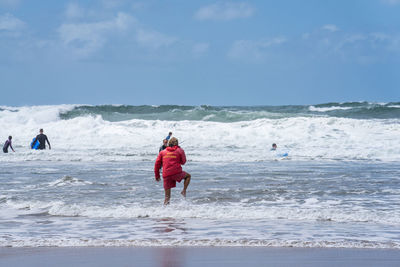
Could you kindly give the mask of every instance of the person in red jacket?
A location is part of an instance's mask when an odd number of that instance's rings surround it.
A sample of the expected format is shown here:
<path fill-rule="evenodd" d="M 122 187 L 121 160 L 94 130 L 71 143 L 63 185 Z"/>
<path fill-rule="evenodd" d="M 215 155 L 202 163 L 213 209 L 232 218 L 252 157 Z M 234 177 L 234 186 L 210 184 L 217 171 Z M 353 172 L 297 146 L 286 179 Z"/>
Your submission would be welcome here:
<path fill-rule="evenodd" d="M 156 181 L 160 181 L 160 169 L 162 166 L 162 174 L 164 183 L 165 197 L 164 205 L 168 205 L 170 200 L 171 192 L 171 188 L 176 187 L 176 182 L 180 182 L 184 179 L 184 187 L 181 193 L 186 198 L 186 191 L 191 179 L 191 175 L 188 173 L 183 171 L 181 165 L 184 165 L 186 162 L 186 157 L 185 153 L 183 149 L 179 147 L 177 138 L 171 137 L 168 143 L 168 147 L 160 152 L 156 160 L 154 169 Z"/>

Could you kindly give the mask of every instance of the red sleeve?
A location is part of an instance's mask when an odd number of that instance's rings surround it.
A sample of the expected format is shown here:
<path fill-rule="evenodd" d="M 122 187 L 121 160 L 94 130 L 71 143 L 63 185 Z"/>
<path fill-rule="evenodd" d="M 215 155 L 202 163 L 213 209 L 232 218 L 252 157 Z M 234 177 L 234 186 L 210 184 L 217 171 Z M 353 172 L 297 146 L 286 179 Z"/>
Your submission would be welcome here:
<path fill-rule="evenodd" d="M 156 178 L 160 178 L 160 169 L 162 165 L 162 157 L 163 151 L 161 151 L 158 155 L 158 156 L 156 160 L 154 170 L 155 176 Z"/>
<path fill-rule="evenodd" d="M 181 160 L 181 165 L 184 165 L 186 162 L 186 156 L 184 150 L 180 148 Z"/>

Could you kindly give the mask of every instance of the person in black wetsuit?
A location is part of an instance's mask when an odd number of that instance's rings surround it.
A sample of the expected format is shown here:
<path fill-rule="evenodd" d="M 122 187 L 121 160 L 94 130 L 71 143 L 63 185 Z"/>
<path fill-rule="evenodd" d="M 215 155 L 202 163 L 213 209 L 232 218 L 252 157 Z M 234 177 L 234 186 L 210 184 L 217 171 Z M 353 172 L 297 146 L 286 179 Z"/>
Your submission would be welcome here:
<path fill-rule="evenodd" d="M 12 141 L 12 136 L 9 136 L 5 143 L 3 147 L 3 151 L 4 153 L 8 153 L 8 148 L 10 147 L 14 153 L 16 151 L 13 149 L 11 139 Z"/>
<path fill-rule="evenodd" d="M 166 139 L 163 140 L 163 145 L 159 148 L 159 152 L 160 152 L 166 148 L 167 148 L 168 140 Z"/>
<path fill-rule="evenodd" d="M 33 140 L 32 144 L 35 144 L 37 140 L 38 142 L 39 140 L 39 145 L 38 149 L 41 150 L 46 149 L 45 141 L 46 142 L 47 142 L 49 146 L 49 149 L 51 149 L 51 146 L 47 137 L 44 133 L 43 135 L 43 129 L 40 129 L 40 134 L 36 136 L 37 137 Z"/>
<path fill-rule="evenodd" d="M 274 142 L 272 145 L 271 151 L 276 151 L 277 150 L 277 146 Z"/>

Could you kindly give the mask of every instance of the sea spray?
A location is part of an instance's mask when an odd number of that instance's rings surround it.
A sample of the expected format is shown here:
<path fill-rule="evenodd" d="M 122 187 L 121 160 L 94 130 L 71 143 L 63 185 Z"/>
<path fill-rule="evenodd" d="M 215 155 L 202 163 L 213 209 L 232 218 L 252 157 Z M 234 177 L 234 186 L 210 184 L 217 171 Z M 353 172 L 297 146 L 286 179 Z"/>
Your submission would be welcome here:
<path fill-rule="evenodd" d="M 19 151 L 11 156 L 0 156 L 2 161 L 46 160 L 57 161 L 116 161 L 137 160 L 152 161 L 157 154 L 159 145 L 170 130 L 178 139 L 186 141 L 182 144 L 191 161 L 254 162 L 277 159 L 274 153 L 268 153 L 272 143 L 277 143 L 280 153 L 289 153 L 291 160 L 351 160 L 396 161 L 400 160 L 400 144 L 398 140 L 398 130 L 400 123 L 399 103 L 376 104 L 363 102 L 357 103 L 334 103 L 309 106 L 245 107 L 177 106 L 118 106 L 114 105 L 96 106 L 71 105 L 18 107 L 2 107 L 0 113 L 0 124 L 8 126 L 0 128 L 0 136 L 13 135 L 13 145 Z M 54 149 L 46 152 L 29 150 L 29 144 L 40 128 L 44 128 Z"/>

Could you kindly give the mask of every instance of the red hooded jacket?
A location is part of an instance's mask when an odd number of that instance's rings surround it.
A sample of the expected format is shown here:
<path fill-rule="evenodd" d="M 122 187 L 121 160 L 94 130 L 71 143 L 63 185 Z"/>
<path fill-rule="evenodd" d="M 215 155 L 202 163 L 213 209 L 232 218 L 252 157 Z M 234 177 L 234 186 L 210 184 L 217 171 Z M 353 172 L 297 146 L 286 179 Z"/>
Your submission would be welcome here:
<path fill-rule="evenodd" d="M 162 166 L 162 176 L 165 177 L 177 174 L 183 171 L 181 165 L 184 165 L 186 162 L 186 156 L 184 150 L 182 149 L 178 146 L 174 146 L 172 147 L 168 147 L 160 152 L 156 160 L 154 169 L 155 175 L 156 178 L 160 178 L 160 169 Z"/>

